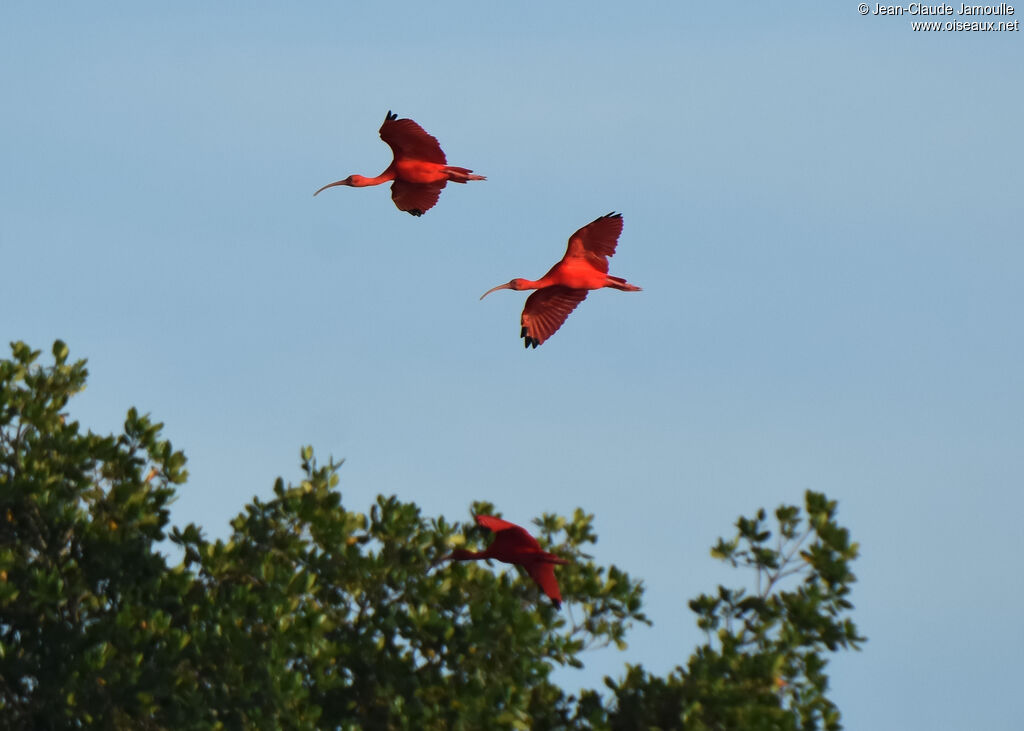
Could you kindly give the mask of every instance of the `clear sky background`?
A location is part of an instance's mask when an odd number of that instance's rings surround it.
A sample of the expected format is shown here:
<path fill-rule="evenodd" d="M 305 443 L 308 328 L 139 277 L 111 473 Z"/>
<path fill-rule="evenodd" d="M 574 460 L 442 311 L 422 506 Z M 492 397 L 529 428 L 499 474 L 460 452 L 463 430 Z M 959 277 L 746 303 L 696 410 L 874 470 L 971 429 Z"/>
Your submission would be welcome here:
<path fill-rule="evenodd" d="M 275 476 L 297 480 L 300 445 L 346 460 L 340 483 L 347 506 L 363 511 L 379 492 L 419 503 L 427 514 L 464 519 L 472 499 L 491 500 L 516 523 L 581 506 L 598 517 L 596 558 L 643 578 L 652 627 L 633 631 L 628 650 L 588 653 L 585 671 L 560 671 L 565 688 L 592 687 L 630 661 L 664 674 L 703 641 L 685 601 L 722 583 L 740 586 L 748 578 L 709 558 L 709 547 L 741 514 L 800 500 L 808 487 L 840 500 L 840 520 L 861 544 L 853 617 L 869 640 L 862 652 L 836 655 L 830 666 L 835 698 L 850 729 L 1019 729 L 1024 477 L 1023 34 L 912 32 L 909 17 L 861 17 L 853 0 L 744 3 L 301 3 L 57 4 L 6 0 L 0 7 L 0 336 L 45 350 L 59 337 L 91 364 L 89 388 L 72 406 L 73 416 L 97 432 L 116 431 L 132 405 L 165 423 L 165 435 L 188 455 L 191 478 L 173 509 L 175 523 L 198 522 L 214 537 L 254 494 L 269 496 Z M 537 278 L 561 257 L 572 231 L 613 209 L 624 213 L 625 227 L 609 271 L 645 288 L 641 293 L 597 291 L 537 350 L 524 351 L 517 334 L 525 293 L 479 294 L 514 277 Z M 377 131 L 388 109 L 416 120 L 439 139 L 450 162 L 489 176 L 486 182 L 447 187 L 438 206 L 419 219 L 396 211 L 386 188 L 313 190 L 352 173 L 378 175 L 391 158 Z"/>

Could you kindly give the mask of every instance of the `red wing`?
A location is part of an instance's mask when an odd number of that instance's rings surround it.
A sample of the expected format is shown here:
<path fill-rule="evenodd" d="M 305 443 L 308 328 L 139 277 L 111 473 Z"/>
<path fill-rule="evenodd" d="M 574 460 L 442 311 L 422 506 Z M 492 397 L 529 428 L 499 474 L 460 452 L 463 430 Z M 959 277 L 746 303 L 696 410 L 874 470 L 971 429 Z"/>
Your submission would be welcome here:
<path fill-rule="evenodd" d="M 398 119 L 389 112 L 389 116 L 382 125 L 380 129 L 380 136 L 392 149 L 396 159 L 402 157 L 426 162 L 446 164 L 446 158 L 436 138 L 427 133 L 423 128 L 411 119 Z"/>
<path fill-rule="evenodd" d="M 608 273 L 608 266 L 607 257 L 614 255 L 618 239 L 622 231 L 623 221 L 621 214 L 611 213 L 597 219 L 578 230 L 570 237 L 565 258 L 583 257 L 596 268 L 604 273 Z"/>
<path fill-rule="evenodd" d="M 477 515 L 476 520 L 477 524 L 496 533 L 502 530 L 521 527 L 515 524 L 493 516 L 485 515 Z"/>
<path fill-rule="evenodd" d="M 537 540 L 522 527 L 492 516 L 478 515 L 476 519 L 478 524 L 495 533 L 495 537 L 490 547 L 495 555 L 503 554 L 508 558 L 524 552 L 540 552 L 541 548 Z"/>
<path fill-rule="evenodd" d="M 419 216 L 434 206 L 438 201 L 441 191 L 446 186 L 446 181 L 426 184 L 422 183 L 412 183 L 397 179 L 392 183 L 391 192 L 393 201 L 398 209 L 409 213 L 415 216 Z"/>
<path fill-rule="evenodd" d="M 587 290 L 569 288 L 561 285 L 554 285 L 536 291 L 527 298 L 521 320 L 522 328 L 521 337 L 525 338 L 525 345 L 536 347 L 541 344 L 558 330 L 569 315 L 587 296 Z"/>
<path fill-rule="evenodd" d="M 535 582 L 539 585 L 543 592 L 554 602 L 556 607 L 559 607 L 562 599 L 558 583 L 554 573 L 554 564 L 545 561 L 541 562 L 531 562 L 525 565 L 526 569 Z"/>

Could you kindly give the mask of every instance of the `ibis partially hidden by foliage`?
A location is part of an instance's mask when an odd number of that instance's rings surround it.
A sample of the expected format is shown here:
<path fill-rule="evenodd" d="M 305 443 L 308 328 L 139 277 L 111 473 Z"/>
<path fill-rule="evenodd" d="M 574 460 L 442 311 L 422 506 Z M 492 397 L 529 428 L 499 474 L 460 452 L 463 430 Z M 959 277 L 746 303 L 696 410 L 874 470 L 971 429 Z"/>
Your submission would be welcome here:
<path fill-rule="evenodd" d="M 522 527 L 497 517 L 486 515 L 477 515 L 475 519 L 478 525 L 495 533 L 495 538 L 485 550 L 478 552 L 457 548 L 441 559 L 458 561 L 495 559 L 503 562 L 521 566 L 551 600 L 556 608 L 560 608 L 562 599 L 560 591 L 554 571 L 554 564 L 566 564 L 568 561 L 542 549 L 538 541 Z"/>

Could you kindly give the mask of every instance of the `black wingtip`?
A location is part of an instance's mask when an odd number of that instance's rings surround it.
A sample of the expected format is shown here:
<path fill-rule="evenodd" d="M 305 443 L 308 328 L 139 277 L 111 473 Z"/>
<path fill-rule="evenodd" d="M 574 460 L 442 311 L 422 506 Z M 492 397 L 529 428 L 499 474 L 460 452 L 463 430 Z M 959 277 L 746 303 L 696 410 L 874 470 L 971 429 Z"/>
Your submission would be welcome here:
<path fill-rule="evenodd" d="M 556 610 L 560 610 L 562 602 L 556 599 L 552 599 L 552 603 L 556 609 Z"/>
<path fill-rule="evenodd" d="M 409 214 L 415 217 L 419 217 L 423 215 L 424 211 L 420 209 L 412 209 L 407 211 Z"/>
<path fill-rule="evenodd" d="M 522 326 L 520 337 L 524 339 L 524 348 L 527 348 L 531 347 L 536 348 L 539 343 L 539 341 L 532 337 L 528 333 L 528 329 L 526 326 Z"/>
<path fill-rule="evenodd" d="M 592 223 L 596 223 L 603 220 L 612 219 L 621 219 L 623 214 L 612 211 L 606 214 L 595 219 Z"/>
<path fill-rule="evenodd" d="M 397 119 L 397 114 L 395 114 L 390 110 L 388 110 L 385 121 L 393 121 Z"/>

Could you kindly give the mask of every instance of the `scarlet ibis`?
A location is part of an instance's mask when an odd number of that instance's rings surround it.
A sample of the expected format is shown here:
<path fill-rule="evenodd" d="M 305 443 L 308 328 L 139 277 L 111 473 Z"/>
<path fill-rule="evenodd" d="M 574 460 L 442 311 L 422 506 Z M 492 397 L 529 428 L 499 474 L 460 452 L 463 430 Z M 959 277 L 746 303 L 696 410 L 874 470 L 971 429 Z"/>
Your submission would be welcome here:
<path fill-rule="evenodd" d="M 524 347 L 537 347 L 557 331 L 569 315 L 586 297 L 589 290 L 609 287 L 624 291 L 641 291 L 640 287 L 628 283 L 625 279 L 609 275 L 607 258 L 613 255 L 623 226 L 622 214 L 609 213 L 580 228 L 570 237 L 566 253 L 561 260 L 538 281 L 517 278 L 492 288 L 481 296 L 481 300 L 492 292 L 502 289 L 524 290 L 529 289 L 538 290 L 527 298 L 521 319 L 521 336 L 524 340 Z"/>
<path fill-rule="evenodd" d="M 556 608 L 561 607 L 561 595 L 554 571 L 553 564 L 568 564 L 567 560 L 542 550 L 537 540 L 522 527 L 499 518 L 486 515 L 476 515 L 477 524 L 495 533 L 495 537 L 487 549 L 481 552 L 475 552 L 463 549 L 457 549 L 440 560 L 468 560 L 495 559 L 503 562 L 522 566 L 541 589 L 552 601 Z"/>
<path fill-rule="evenodd" d="M 470 169 L 446 165 L 445 155 L 437 140 L 411 119 L 399 119 L 390 110 L 379 131 L 381 139 L 392 148 L 394 159 L 384 172 L 372 178 L 356 175 L 326 185 L 315 192 L 314 196 L 325 189 L 336 186 L 366 187 L 394 181 L 391 187 L 392 198 L 397 208 L 414 216 L 420 216 L 436 204 L 442 190 L 449 181 L 463 183 L 472 180 L 486 180 L 484 176 L 472 174 Z"/>

